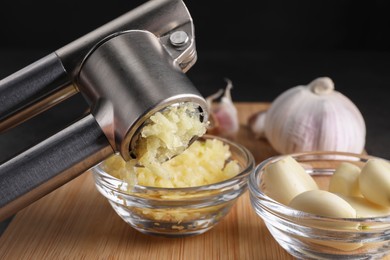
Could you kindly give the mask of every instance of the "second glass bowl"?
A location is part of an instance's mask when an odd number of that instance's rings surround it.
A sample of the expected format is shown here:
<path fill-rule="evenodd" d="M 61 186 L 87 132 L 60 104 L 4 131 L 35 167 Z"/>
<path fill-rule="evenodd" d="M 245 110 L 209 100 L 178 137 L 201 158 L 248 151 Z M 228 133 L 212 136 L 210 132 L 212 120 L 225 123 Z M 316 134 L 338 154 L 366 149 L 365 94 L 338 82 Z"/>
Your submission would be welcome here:
<path fill-rule="evenodd" d="M 249 181 L 250 198 L 253 209 L 264 222 L 271 234 L 279 244 L 283 248 L 293 256 L 302 259 L 379 259 L 388 254 L 390 249 L 390 215 L 368 218 L 334 218 L 324 217 L 295 210 L 278 202 L 266 195 L 262 189 L 263 176 L 264 170 L 268 165 L 281 159 L 284 156 L 277 156 L 267 159 L 258 165 L 250 176 Z M 290 155 L 301 164 L 309 174 L 313 176 L 320 188 L 326 189 L 331 175 L 335 172 L 335 168 L 342 162 L 348 162 L 361 167 L 373 156 L 338 152 L 308 152 Z"/>

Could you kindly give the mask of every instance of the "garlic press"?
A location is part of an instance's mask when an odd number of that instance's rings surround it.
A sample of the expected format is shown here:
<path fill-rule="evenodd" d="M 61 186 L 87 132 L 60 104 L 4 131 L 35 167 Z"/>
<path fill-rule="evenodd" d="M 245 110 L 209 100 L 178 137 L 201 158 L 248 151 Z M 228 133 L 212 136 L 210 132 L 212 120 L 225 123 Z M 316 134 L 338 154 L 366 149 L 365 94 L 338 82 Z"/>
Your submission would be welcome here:
<path fill-rule="evenodd" d="M 71 97 L 80 92 L 88 104 L 88 113 L 72 124 L 39 143 L 4 162 L 0 166 L 0 221 L 14 214 L 21 209 L 81 174 L 113 154 L 118 153 L 126 160 L 131 158 L 134 141 L 145 121 L 153 114 L 171 105 L 192 102 L 198 105 L 202 121 L 206 122 L 208 118 L 207 103 L 185 74 L 196 61 L 197 56 L 195 46 L 193 21 L 183 1 L 179 0 L 151 0 L 74 41 L 0 81 L 0 134 Z"/>

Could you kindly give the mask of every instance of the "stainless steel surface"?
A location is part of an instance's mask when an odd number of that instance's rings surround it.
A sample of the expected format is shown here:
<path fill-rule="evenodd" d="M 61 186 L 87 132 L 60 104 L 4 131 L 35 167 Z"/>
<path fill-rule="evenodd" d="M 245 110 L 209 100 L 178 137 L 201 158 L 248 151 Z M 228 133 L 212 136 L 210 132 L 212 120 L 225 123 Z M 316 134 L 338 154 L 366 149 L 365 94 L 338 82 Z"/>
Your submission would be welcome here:
<path fill-rule="evenodd" d="M 89 115 L 76 123 L 0 165 L 0 220 L 8 216 L 83 172 L 101 161 L 114 152 L 119 152 L 125 160 L 130 159 L 130 151 L 141 126 L 153 113 L 173 104 L 184 102 L 193 102 L 199 105 L 203 116 L 202 120 L 207 120 L 207 103 L 184 74 L 197 60 L 192 19 L 182 0 L 152 0 L 65 46 L 31 65 L 0 81 L 0 128 L 5 131 L 63 101 L 80 91 L 88 102 L 93 116 Z"/>
<path fill-rule="evenodd" d="M 186 32 L 182 31 L 175 31 L 175 32 L 171 34 L 169 39 L 171 44 L 175 46 L 175 47 L 179 47 L 183 46 L 188 42 L 189 38 Z"/>
<path fill-rule="evenodd" d="M 51 137 L 25 151 L 17 156 L 0 165 L 0 221 L 4 220 L 19 210 L 48 193 L 74 178 L 114 153 L 114 152 L 97 123 L 92 115 L 90 114 Z"/>
<path fill-rule="evenodd" d="M 194 39 L 194 30 L 192 20 L 187 8 L 182 0 L 151 0 L 72 42 L 30 65 L 20 70 L 0 81 L 0 119 L 1 121 L 23 110 L 27 118 L 35 116 L 35 114 L 26 115 L 28 111 L 43 112 L 49 107 L 42 106 L 39 110 L 36 104 L 34 109 L 28 109 L 28 107 L 60 89 L 73 83 L 79 71 L 82 61 L 93 48 L 104 39 L 127 30 L 146 30 L 157 36 L 160 40 L 172 57 L 176 59 L 183 71 L 186 72 L 196 62 L 196 53 Z M 184 48 L 178 49 L 170 45 L 168 41 L 169 34 L 177 30 L 185 31 L 188 35 L 190 39 Z M 8 124 L 7 128 L 13 127 Z"/>
<path fill-rule="evenodd" d="M 191 16 L 187 8 L 182 0 L 151 0 L 112 21 L 89 33 L 56 51 L 56 53 L 61 59 L 66 70 L 74 77 L 78 73 L 81 63 L 80 57 L 85 57 L 91 49 L 105 38 L 120 32 L 131 30 L 143 30 L 148 31 L 160 38 L 163 45 L 167 45 L 166 43 L 170 33 L 177 30 L 181 30 L 186 32 L 191 40 L 189 47 L 185 52 L 181 51 L 172 50 L 171 56 L 175 59 L 182 55 L 187 56 L 187 52 L 195 51 L 194 40 L 194 30 Z"/>
<path fill-rule="evenodd" d="M 61 61 L 56 54 L 52 53 L 28 66 L 1 80 L 0 81 L 0 123 L 7 118 L 16 114 L 35 102 L 42 97 L 46 97 L 61 88 L 69 82 L 70 80 L 67 73 L 63 67 Z"/>
<path fill-rule="evenodd" d="M 74 85 L 68 85 L 68 86 L 61 88 L 57 91 L 41 99 L 19 111 L 10 115 L 4 119 L 0 121 L 0 133 L 7 131 L 18 125 L 39 114 L 69 98 L 78 93 Z"/>
<path fill-rule="evenodd" d="M 125 160 L 130 160 L 133 140 L 142 124 L 154 113 L 172 104 L 183 102 L 194 102 L 200 106 L 201 111 L 206 113 L 203 120 L 207 120 L 207 105 L 204 99 L 186 76 L 181 70 L 177 62 L 169 54 L 156 36 L 150 32 L 139 30 L 133 30 L 118 35 L 103 42 L 88 56 L 81 68 L 80 74 L 78 78 L 77 85 L 88 101 L 92 109 L 92 113 L 103 130 L 114 149 L 119 152 Z"/>

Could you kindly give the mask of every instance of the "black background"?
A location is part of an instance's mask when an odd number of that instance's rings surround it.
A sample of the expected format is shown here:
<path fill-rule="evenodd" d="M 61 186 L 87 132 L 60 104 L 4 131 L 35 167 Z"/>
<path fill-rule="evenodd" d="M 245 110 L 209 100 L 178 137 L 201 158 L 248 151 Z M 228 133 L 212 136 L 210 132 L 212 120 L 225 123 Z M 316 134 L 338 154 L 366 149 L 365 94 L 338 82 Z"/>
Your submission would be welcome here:
<path fill-rule="evenodd" d="M 306 0 L 291 1 L 285 0 L 239 1 L 206 1 L 184 0 L 193 18 L 196 30 L 197 43 L 199 51 L 210 50 L 229 50 L 233 51 L 248 50 L 327 50 L 331 51 L 344 50 L 364 50 L 385 51 L 389 50 L 388 28 L 390 20 L 389 15 L 389 2 L 384 0 L 363 1 L 343 0 L 318 0 L 314 1 Z M 0 12 L 0 30 L 2 37 L 0 46 L 15 48 L 31 48 L 49 50 L 55 50 L 111 20 L 145 2 L 140 0 L 82 1 L 69 0 L 53 1 L 42 0 L 30 1 L 13 0 L 2 2 Z"/>
<path fill-rule="evenodd" d="M 307 84 L 316 77 L 329 76 L 334 80 L 336 89 L 351 99 L 361 111 L 367 123 L 367 152 L 374 155 L 390 158 L 390 139 L 388 133 L 390 126 L 389 86 L 390 82 L 390 46 L 389 33 L 390 21 L 388 0 L 367 1 L 339 0 L 330 1 L 322 0 L 313 1 L 307 0 L 296 1 L 280 0 L 254 1 L 204 1 L 186 0 L 185 2 L 193 18 L 195 29 L 198 61 L 187 74 L 205 97 L 225 86 L 224 78 L 232 79 L 234 87 L 232 93 L 234 101 L 271 101 L 284 91 L 293 86 Z M 2 2 L 0 6 L 0 77 L 2 78 L 63 46 L 109 21 L 145 2 L 140 0 L 84 1 L 65 0 L 57 1 L 28 1 L 15 0 Z M 67 106 L 48 113 L 27 125 L 27 134 L 24 128 L 15 129 L 12 133 L 0 134 L 0 161 L 18 152 L 33 142 L 37 142 L 59 129 L 60 123 L 67 124 L 74 119 L 68 114 Z M 82 106 L 83 100 L 74 100 L 68 107 Z M 11 137 L 21 134 L 17 139 Z"/>
<path fill-rule="evenodd" d="M 388 56 L 390 45 L 389 32 L 390 18 L 388 1 L 319 0 L 315 1 L 305 0 L 296 1 L 280 0 L 254 1 L 203 1 L 187 0 L 185 2 L 194 20 L 198 57 L 198 61 L 188 74 L 204 95 L 208 95 L 223 87 L 225 77 L 232 79 L 235 86 L 235 98 L 239 100 L 254 101 L 271 100 L 282 91 L 293 86 L 307 83 L 318 76 L 329 76 L 335 81 L 337 89 L 350 96 L 356 88 L 370 89 L 372 85 L 386 87 L 385 83 L 388 79 L 384 72 L 389 69 Z M 16 0 L 2 2 L 0 9 L 0 47 L 5 53 L 0 57 L 2 77 L 10 74 L 16 70 L 57 49 L 126 12 L 145 2 L 140 0 L 84 1 L 65 0 L 57 1 L 40 0 L 36 1 L 27 1 Z"/>

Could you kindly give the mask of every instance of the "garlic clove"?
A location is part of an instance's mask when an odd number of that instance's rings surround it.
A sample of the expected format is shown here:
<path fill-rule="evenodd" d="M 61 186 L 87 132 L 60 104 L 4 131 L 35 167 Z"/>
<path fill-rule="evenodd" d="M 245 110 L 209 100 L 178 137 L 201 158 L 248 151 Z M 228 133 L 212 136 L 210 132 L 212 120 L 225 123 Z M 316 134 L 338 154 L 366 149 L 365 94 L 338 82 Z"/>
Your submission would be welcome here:
<path fill-rule="evenodd" d="M 333 175 L 331 176 L 328 190 L 333 193 L 337 193 L 348 196 L 362 196 L 359 186 L 359 178 L 361 170 L 359 167 L 351 163 L 343 162 L 336 169 Z"/>
<path fill-rule="evenodd" d="M 214 94 L 207 97 L 206 101 L 208 105 L 210 113 L 210 119 L 211 123 L 208 129 L 207 133 L 218 135 L 223 137 L 234 138 L 239 130 L 239 126 L 238 113 L 237 109 L 233 103 L 231 94 L 231 90 L 233 87 L 231 80 L 226 79 L 227 83 L 226 89 L 224 91 L 221 89 Z M 220 103 L 215 101 L 220 98 Z"/>
<path fill-rule="evenodd" d="M 326 217 L 339 218 L 356 218 L 356 210 L 346 201 L 337 195 L 327 191 L 323 190 L 310 190 L 299 194 L 292 199 L 288 206 L 301 211 Z"/>
<path fill-rule="evenodd" d="M 255 136 L 255 138 L 265 138 L 265 127 L 266 111 L 261 111 L 251 115 L 248 119 L 248 125 L 250 129 Z"/>
<path fill-rule="evenodd" d="M 271 198 L 281 203 L 286 205 L 296 196 L 301 193 L 309 190 L 318 189 L 318 187 L 315 181 L 295 159 L 290 156 L 285 156 L 285 157 L 267 166 L 264 170 L 264 175 L 262 183 L 262 188 L 265 194 Z"/>
<path fill-rule="evenodd" d="M 318 244 L 323 245 L 337 249 L 345 252 L 352 251 L 358 249 L 364 245 L 362 242 L 351 243 L 345 242 L 336 241 L 336 242 L 321 240 L 314 240 L 313 238 L 312 242 Z"/>
<path fill-rule="evenodd" d="M 282 154 L 287 154 L 304 151 L 325 150 L 360 153 L 364 150 L 366 130 L 365 122 L 362 115 L 356 106 L 345 96 L 334 89 L 333 81 L 327 77 L 321 77 L 314 80 L 306 86 L 298 86 L 288 89 L 277 97 L 272 103 L 266 114 L 264 125 L 264 132 L 267 139 L 275 150 Z M 260 136 L 262 130 L 258 127 Z"/>
<path fill-rule="evenodd" d="M 386 207 L 373 203 L 362 197 L 349 196 L 341 194 L 336 193 L 336 195 L 337 195 L 349 203 L 356 211 L 356 217 L 361 218 L 367 218 L 385 216 L 390 215 L 390 207 Z"/>
<path fill-rule="evenodd" d="M 361 171 L 359 178 L 359 183 L 361 192 L 366 199 L 372 202 L 380 205 L 390 207 L 390 163 L 384 160 L 380 159 L 369 159 L 365 164 Z"/>
<path fill-rule="evenodd" d="M 298 195 L 292 199 L 288 206 L 294 209 L 319 216 L 334 218 L 356 218 L 356 211 L 347 201 L 333 193 L 323 190 L 309 190 Z M 331 228 L 354 230 L 359 229 L 359 223 L 328 222 L 324 222 L 320 220 L 310 219 L 303 219 L 301 220 L 311 226 L 318 226 L 322 228 L 326 228 L 333 229 Z M 345 242 L 341 243 L 338 241 L 331 241 L 317 240 L 313 239 L 312 242 L 346 251 L 350 251 L 359 248 L 364 244 L 360 242 L 354 243 Z"/>

